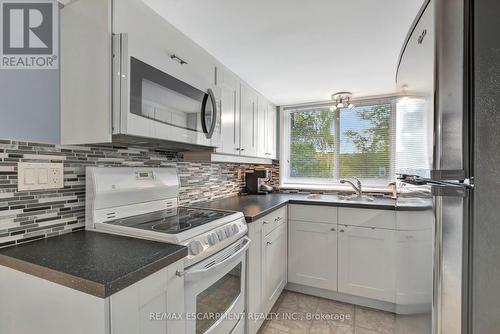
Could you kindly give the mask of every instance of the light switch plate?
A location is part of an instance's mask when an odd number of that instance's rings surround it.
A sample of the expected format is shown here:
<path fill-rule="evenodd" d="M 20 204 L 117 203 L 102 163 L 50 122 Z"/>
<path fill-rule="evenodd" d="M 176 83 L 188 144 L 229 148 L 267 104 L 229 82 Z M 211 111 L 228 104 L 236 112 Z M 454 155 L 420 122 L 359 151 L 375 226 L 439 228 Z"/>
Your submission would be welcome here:
<path fill-rule="evenodd" d="M 64 186 L 63 163 L 34 163 L 18 162 L 18 191 L 53 189 L 63 188 Z"/>

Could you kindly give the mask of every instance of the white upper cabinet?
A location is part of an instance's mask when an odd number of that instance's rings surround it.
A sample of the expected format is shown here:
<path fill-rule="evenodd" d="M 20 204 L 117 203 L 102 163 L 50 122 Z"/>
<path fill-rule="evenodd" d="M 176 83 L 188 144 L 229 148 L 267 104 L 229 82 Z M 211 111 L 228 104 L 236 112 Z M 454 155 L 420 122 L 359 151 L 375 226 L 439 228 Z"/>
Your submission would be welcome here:
<path fill-rule="evenodd" d="M 259 157 L 266 158 L 266 154 L 267 134 L 268 136 L 267 129 L 267 114 L 268 104 L 267 100 L 263 97 L 259 95 L 258 97 L 258 101 L 256 129 L 256 141 L 257 147 L 256 151 L 257 151 L 256 155 Z"/>
<path fill-rule="evenodd" d="M 228 70 L 218 66 L 218 85 L 221 91 L 220 112 L 221 120 L 219 129 L 221 141 L 219 147 L 216 148 L 216 153 L 233 154 L 239 155 L 237 148 L 239 147 L 239 97 L 240 83 L 237 77 Z"/>
<path fill-rule="evenodd" d="M 275 159 L 277 158 L 277 139 L 278 133 L 277 128 L 278 130 L 277 121 L 277 111 L 276 106 L 268 102 L 268 106 L 266 116 L 266 135 L 265 156 L 266 158 Z"/>
<path fill-rule="evenodd" d="M 256 156 L 256 135 L 255 131 L 256 127 L 256 112 L 258 100 L 257 93 L 247 85 L 241 82 L 240 89 L 241 106 L 240 113 L 240 145 L 239 147 L 240 155 L 249 156 Z"/>
<path fill-rule="evenodd" d="M 277 125 L 276 121 L 277 119 L 277 114 L 276 107 L 263 97 L 259 95 L 258 102 L 256 131 L 257 139 L 257 156 L 268 159 L 276 159 Z"/>
<path fill-rule="evenodd" d="M 269 163 L 272 156 L 268 151 L 271 142 L 276 142 L 276 138 L 269 138 L 269 102 L 202 48 L 155 12 L 142 1 L 134 0 L 78 0 L 70 3 L 61 9 L 61 144 L 86 144 L 120 142 L 127 143 L 163 143 L 163 147 L 178 150 L 190 150 L 189 144 L 207 147 L 207 152 L 222 155 L 227 161 L 238 155 L 238 162 L 257 160 L 261 163 Z M 214 108 L 210 103 L 206 106 L 199 97 L 198 91 L 216 100 L 219 118 L 203 116 L 205 112 L 213 112 Z M 170 89 L 193 100 L 176 99 L 174 94 L 166 93 Z"/>
<path fill-rule="evenodd" d="M 215 73 L 215 59 L 196 43 L 188 38 L 181 32 L 153 10 L 142 1 L 131 0 L 112 1 L 113 14 L 112 29 L 114 34 L 126 34 L 129 57 L 133 56 L 148 64 L 150 64 L 166 73 L 200 89 L 204 90 L 207 84 L 213 84 Z M 95 1 L 93 0 L 78 0 L 82 1 Z"/>

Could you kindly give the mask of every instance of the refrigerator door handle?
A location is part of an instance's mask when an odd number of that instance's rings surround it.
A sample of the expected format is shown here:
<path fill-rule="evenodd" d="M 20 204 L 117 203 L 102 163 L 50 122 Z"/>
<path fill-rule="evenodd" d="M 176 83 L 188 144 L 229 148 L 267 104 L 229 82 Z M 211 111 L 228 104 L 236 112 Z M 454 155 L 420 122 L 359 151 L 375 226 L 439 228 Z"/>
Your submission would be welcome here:
<path fill-rule="evenodd" d="M 454 186 L 438 185 L 432 185 L 431 188 L 431 192 L 434 197 L 467 197 L 469 191 L 473 188 L 469 188 L 464 186 L 460 186 L 452 185 Z"/>
<path fill-rule="evenodd" d="M 426 178 L 423 178 L 417 175 L 412 175 L 402 174 L 397 177 L 404 183 L 415 185 L 429 185 L 433 188 L 439 189 L 444 188 L 446 189 L 451 188 L 451 189 L 455 188 L 459 190 L 474 189 L 473 178 L 467 179 L 443 179 L 439 180 Z"/>
<path fill-rule="evenodd" d="M 461 169 L 457 170 L 447 169 L 441 169 L 437 170 L 432 170 L 430 171 L 431 179 L 434 180 L 462 180 L 466 179 L 466 175 L 465 170 Z"/>

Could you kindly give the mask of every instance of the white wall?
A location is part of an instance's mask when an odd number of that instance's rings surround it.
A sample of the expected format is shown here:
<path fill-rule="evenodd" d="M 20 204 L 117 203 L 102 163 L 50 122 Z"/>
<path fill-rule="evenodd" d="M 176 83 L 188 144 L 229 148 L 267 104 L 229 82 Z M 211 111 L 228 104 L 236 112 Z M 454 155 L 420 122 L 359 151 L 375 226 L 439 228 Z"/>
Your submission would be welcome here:
<path fill-rule="evenodd" d="M 58 143 L 60 136 L 59 84 L 59 70 L 0 70 L 0 139 L 8 139 L 25 140 Z"/>
<path fill-rule="evenodd" d="M 0 70 L 0 139 L 24 140 L 55 143 L 59 143 L 60 137 L 59 80 L 59 70 L 19 70 L 12 69 L 8 70 Z"/>

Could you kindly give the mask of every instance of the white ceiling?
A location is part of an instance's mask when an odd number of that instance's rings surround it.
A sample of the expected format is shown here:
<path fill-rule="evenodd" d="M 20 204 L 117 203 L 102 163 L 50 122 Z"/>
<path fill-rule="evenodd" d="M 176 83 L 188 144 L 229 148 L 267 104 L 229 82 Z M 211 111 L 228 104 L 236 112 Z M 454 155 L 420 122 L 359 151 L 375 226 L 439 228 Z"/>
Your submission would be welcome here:
<path fill-rule="evenodd" d="M 363 96 L 393 93 L 395 89 L 394 79 L 398 56 L 408 30 L 421 5 L 423 0 L 239 0 L 143 0 L 171 23 L 209 52 L 253 87 L 276 104 L 280 105 L 327 100 L 333 92 L 346 90 L 354 92 L 354 96 Z"/>

